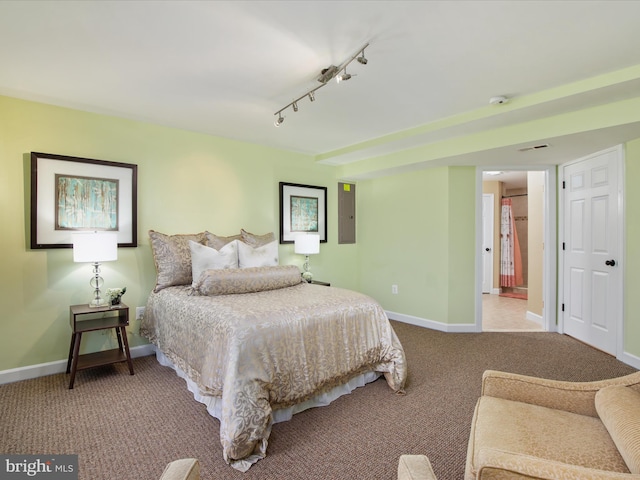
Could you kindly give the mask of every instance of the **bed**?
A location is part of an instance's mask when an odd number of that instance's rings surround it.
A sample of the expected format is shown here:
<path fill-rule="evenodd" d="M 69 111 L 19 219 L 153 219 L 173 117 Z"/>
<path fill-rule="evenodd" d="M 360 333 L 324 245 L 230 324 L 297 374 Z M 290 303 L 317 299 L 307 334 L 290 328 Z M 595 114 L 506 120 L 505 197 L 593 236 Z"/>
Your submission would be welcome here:
<path fill-rule="evenodd" d="M 179 256 L 187 256 L 187 244 L 190 262 L 171 259 L 171 268 L 190 263 L 188 275 L 176 282 L 167 282 L 162 273 L 166 273 L 161 244 L 152 244 L 159 281 L 148 299 L 140 331 L 156 348 L 159 362 L 172 366 L 186 381 L 195 398 L 206 404 L 209 412 L 220 420 L 220 437 L 225 461 L 242 472 L 265 456 L 272 423 L 290 418 L 294 413 L 313 406 L 326 404 L 342 394 L 384 375 L 392 392 L 402 393 L 406 379 L 406 360 L 400 343 L 382 307 L 372 298 L 346 289 L 309 284 L 301 280 L 298 267 L 274 265 L 273 258 L 268 265 L 249 265 L 240 261 L 235 268 L 203 268 L 199 253 L 203 251 L 198 245 L 215 244 L 207 235 L 195 239 L 180 238 Z M 248 245 L 255 250 L 272 243 L 256 246 L 234 239 L 216 249 L 217 254 L 234 241 L 236 252 Z"/>

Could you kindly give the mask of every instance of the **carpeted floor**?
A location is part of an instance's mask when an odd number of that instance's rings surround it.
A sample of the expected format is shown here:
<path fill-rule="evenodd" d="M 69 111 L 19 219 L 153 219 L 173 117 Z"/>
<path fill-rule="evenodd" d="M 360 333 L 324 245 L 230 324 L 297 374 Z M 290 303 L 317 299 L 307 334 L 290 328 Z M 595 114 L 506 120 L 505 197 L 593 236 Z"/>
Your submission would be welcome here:
<path fill-rule="evenodd" d="M 67 375 L 61 374 L 0 386 L 1 427 L 0 452 L 7 454 L 79 454 L 80 480 L 157 480 L 167 462 L 182 457 L 196 457 L 202 462 L 202 479 L 303 479 L 316 480 L 357 479 L 395 479 L 398 456 L 404 453 L 423 453 L 430 457 L 439 480 L 462 479 L 471 417 L 479 392 L 482 373 L 486 368 L 566 380 L 583 381 L 619 376 L 636 371 L 612 357 L 565 336 L 551 333 L 495 333 L 461 334 L 444 333 L 400 323 L 392 322 L 408 356 L 409 376 L 405 396 L 394 395 L 382 379 L 340 398 L 327 407 L 313 409 L 296 415 L 291 421 L 274 425 L 266 457 L 244 474 L 236 471 L 223 462 L 219 438 L 219 425 L 193 397 L 173 371 L 158 364 L 153 356 L 134 360 L 135 375 L 130 377 L 125 364 L 78 372 L 74 390 L 67 390 Z"/>

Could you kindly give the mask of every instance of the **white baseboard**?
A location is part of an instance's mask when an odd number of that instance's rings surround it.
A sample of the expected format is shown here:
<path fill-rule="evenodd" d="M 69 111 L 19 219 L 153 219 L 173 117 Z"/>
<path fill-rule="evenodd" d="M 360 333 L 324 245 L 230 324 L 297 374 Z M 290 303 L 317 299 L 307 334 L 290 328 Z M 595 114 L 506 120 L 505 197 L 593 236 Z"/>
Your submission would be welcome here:
<path fill-rule="evenodd" d="M 634 355 L 627 352 L 623 352 L 623 354 L 618 357 L 618 360 L 622 361 L 622 362 L 631 366 L 639 370 L 640 370 L 640 357 Z"/>
<path fill-rule="evenodd" d="M 526 319 L 535 322 L 541 326 L 544 326 L 544 322 L 542 316 L 529 311 L 527 311 L 526 314 Z"/>
<path fill-rule="evenodd" d="M 40 364 L 0 371 L 0 384 L 5 384 L 55 374 L 66 372 L 67 360 L 62 360 Z M 130 348 L 130 355 L 134 358 L 156 354 L 152 344 L 148 344 Z"/>
<path fill-rule="evenodd" d="M 481 331 L 477 329 L 475 324 L 448 324 L 409 315 L 388 311 L 385 312 L 390 319 L 406 323 L 439 331 L 454 333 L 473 333 Z"/>
<path fill-rule="evenodd" d="M 491 294 L 495 294 L 499 295 L 501 292 L 501 288 L 494 288 L 491 290 Z"/>

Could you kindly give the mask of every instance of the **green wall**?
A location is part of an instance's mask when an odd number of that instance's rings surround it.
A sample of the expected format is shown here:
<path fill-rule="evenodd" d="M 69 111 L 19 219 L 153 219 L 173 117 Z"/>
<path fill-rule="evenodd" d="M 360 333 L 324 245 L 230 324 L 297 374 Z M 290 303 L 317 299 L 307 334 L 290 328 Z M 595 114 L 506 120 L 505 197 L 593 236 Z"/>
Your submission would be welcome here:
<path fill-rule="evenodd" d="M 4 227 L 0 236 L 0 307 L 0 371 L 67 359 L 69 342 L 68 305 L 89 301 L 91 266 L 73 263 L 71 249 L 29 250 L 29 152 L 34 151 L 138 164 L 138 248 L 119 248 L 119 261 L 103 264 L 104 286 L 127 286 L 126 303 L 133 307 L 144 305 L 156 277 L 147 236 L 149 228 L 171 234 L 208 230 L 220 235 L 231 235 L 244 228 L 257 234 L 279 230 L 278 181 L 328 186 L 329 243 L 321 245 L 321 253 L 311 259 L 315 277 L 338 286 L 362 291 L 377 299 L 389 311 L 451 325 L 474 323 L 475 288 L 475 167 L 436 167 L 357 182 L 357 245 L 337 245 L 337 181 L 347 177 L 345 169 L 320 165 L 304 155 L 154 125 L 0 96 L 0 223 Z M 640 180 L 640 139 L 626 144 L 625 352 L 640 358 L 640 269 L 640 191 L 634 187 Z M 113 336 L 96 333 L 83 342 L 85 352 L 114 346 Z M 281 263 L 302 265 L 302 258 L 294 254 L 292 245 L 280 245 Z M 137 335 L 139 325 L 135 320 L 129 330 L 131 346 L 147 343 Z M 391 284 L 398 285 L 398 295 L 391 294 Z"/>
<path fill-rule="evenodd" d="M 625 317 L 624 326 L 625 331 L 624 344 L 624 350 L 640 358 L 640 296 L 637 292 L 640 292 L 640 190 L 637 186 L 640 182 L 640 138 L 626 144 L 625 153 L 625 227 L 626 231 L 625 246 L 625 270 L 624 313 Z"/>
<path fill-rule="evenodd" d="M 475 167 L 440 167 L 365 181 L 358 184 L 358 236 L 362 290 L 377 299 L 386 310 L 446 324 L 474 323 L 475 269 Z M 398 285 L 398 294 L 392 294 L 391 285 Z"/>
<path fill-rule="evenodd" d="M 446 206 L 448 186 L 448 168 L 438 168 L 407 174 L 402 174 L 358 183 L 358 238 L 362 291 L 377 299 L 386 310 L 446 322 L 448 311 L 447 299 L 448 295 L 448 212 Z M 391 294 L 391 285 L 398 285 L 398 294 Z"/>
<path fill-rule="evenodd" d="M 475 167 L 436 167 L 427 169 L 364 181 L 358 183 L 358 241 L 362 291 L 376 298 L 386 310 L 448 325 L 474 323 L 475 271 Z M 625 144 L 625 224 L 626 222 L 624 352 L 638 358 L 640 354 L 640 269 L 640 190 L 636 187 L 640 180 L 640 138 Z M 398 294 L 391 294 L 392 284 L 398 285 Z"/>
<path fill-rule="evenodd" d="M 312 269 L 318 279 L 325 279 L 338 286 L 357 289 L 356 245 L 337 245 L 337 181 L 334 168 L 315 164 L 309 156 L 149 124 L 62 108 L 0 96 L 0 223 L 3 227 L 0 237 L 0 306 L 0 371 L 66 359 L 70 341 L 69 305 L 85 303 L 92 297 L 90 288 L 91 266 L 72 262 L 72 249 L 29 250 L 30 151 L 138 164 L 138 248 L 120 248 L 118 261 L 102 264 L 105 287 L 127 286 L 124 302 L 132 307 L 144 305 L 155 280 L 155 270 L 146 233 L 151 229 L 170 234 L 209 231 L 221 235 L 237 234 L 243 228 L 253 233 L 279 232 L 279 181 L 328 186 L 328 243 L 321 246 L 321 253 L 312 257 Z M 87 351 L 114 346 L 114 337 L 97 332 L 83 337 L 82 350 Z M 280 245 L 281 263 L 302 265 L 303 257 L 293 253 L 293 245 Z M 129 330 L 131 346 L 147 343 L 136 334 L 140 325 L 135 320 Z"/>

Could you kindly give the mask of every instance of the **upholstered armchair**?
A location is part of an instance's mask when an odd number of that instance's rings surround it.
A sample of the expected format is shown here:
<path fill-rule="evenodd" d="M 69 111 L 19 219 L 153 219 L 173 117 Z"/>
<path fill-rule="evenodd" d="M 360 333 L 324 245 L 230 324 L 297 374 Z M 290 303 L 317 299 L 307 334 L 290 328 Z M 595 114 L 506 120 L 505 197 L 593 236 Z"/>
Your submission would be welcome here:
<path fill-rule="evenodd" d="M 482 381 L 482 394 L 476 406 L 472 422 L 466 462 L 465 480 L 514 478 L 531 479 L 610 479 L 622 480 L 640 479 L 640 372 L 613 379 L 590 382 L 563 382 L 494 371 L 485 371 Z"/>

